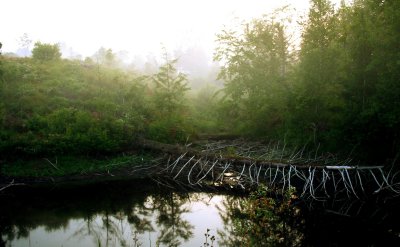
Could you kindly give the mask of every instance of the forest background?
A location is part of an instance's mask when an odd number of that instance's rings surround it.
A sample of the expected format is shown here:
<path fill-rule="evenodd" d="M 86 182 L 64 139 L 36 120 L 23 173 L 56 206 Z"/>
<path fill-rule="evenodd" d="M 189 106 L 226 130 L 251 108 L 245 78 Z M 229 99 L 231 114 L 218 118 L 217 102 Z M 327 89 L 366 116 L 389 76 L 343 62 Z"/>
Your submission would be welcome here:
<path fill-rule="evenodd" d="M 383 163 L 396 159 L 400 149 L 400 2 L 395 0 L 358 0 L 335 8 L 329 0 L 312 0 L 307 17 L 300 20 L 293 20 L 287 8 L 278 9 L 275 13 L 245 22 L 234 28 L 221 30 L 217 36 L 218 45 L 213 58 L 219 65 L 218 78 L 209 77 L 202 87 L 190 88 L 194 84 L 186 73 L 179 69 L 179 57 L 172 56 L 164 49 L 161 55 L 163 63 L 157 67 L 149 67 L 140 69 L 124 66 L 113 49 L 101 48 L 93 56 L 82 59 L 63 59 L 58 44 L 35 42 L 30 56 L 19 57 L 10 53 L 0 55 L 0 156 L 6 159 L 14 157 L 41 157 L 45 155 L 84 155 L 95 156 L 115 153 L 129 149 L 141 138 L 171 143 L 186 143 L 203 134 L 229 134 L 266 141 L 280 141 L 290 146 L 320 146 L 322 151 L 343 155 L 350 155 L 366 163 Z M 292 22 L 297 22 L 301 27 L 301 40 L 298 44 L 293 40 L 289 28 Z M 28 37 L 23 38 L 26 42 L 30 42 Z"/>

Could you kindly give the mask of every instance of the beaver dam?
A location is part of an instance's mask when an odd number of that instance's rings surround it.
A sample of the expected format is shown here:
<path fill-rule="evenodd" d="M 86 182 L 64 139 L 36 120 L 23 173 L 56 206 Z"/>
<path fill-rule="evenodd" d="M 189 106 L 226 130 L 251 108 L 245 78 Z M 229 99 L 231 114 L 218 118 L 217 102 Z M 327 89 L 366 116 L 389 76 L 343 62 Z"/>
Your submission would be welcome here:
<path fill-rule="evenodd" d="M 359 198 L 382 192 L 387 192 L 396 195 L 400 194 L 399 171 L 394 171 L 393 167 L 352 165 L 352 159 L 340 160 L 333 155 L 326 155 L 322 156 L 318 154 L 318 147 L 313 151 L 305 151 L 305 146 L 291 151 L 286 150 L 285 145 L 245 141 L 241 140 L 206 141 L 184 146 L 172 145 L 146 140 L 142 140 L 140 144 L 143 148 L 164 152 L 164 157 L 131 171 L 134 173 L 140 170 L 147 170 L 150 177 L 164 186 L 214 187 L 223 187 L 233 189 L 246 189 L 262 184 L 278 189 L 296 187 L 301 197 L 315 199 L 334 198 L 343 196 Z"/>

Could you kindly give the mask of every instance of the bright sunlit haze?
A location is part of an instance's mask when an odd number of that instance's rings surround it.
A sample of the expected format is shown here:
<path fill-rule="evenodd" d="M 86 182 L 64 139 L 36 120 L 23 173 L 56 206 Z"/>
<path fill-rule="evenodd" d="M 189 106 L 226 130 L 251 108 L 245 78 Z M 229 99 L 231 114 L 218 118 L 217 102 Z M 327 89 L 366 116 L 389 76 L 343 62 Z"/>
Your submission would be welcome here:
<path fill-rule="evenodd" d="M 229 27 L 235 20 L 247 20 L 258 17 L 271 12 L 276 8 L 287 5 L 293 6 L 300 15 L 305 13 L 309 5 L 308 0 L 286 0 L 278 1 L 242 0 L 195 1 L 173 0 L 168 1 L 152 0 L 147 1 L 105 0 L 96 1 L 60 0 L 56 1 L 46 0 L 31 1 L 27 0 L 7 0 L 1 2 L 1 10 L 0 21 L 2 25 L 0 36 L 4 53 L 11 52 L 24 56 L 24 52 L 21 46 L 20 38 L 26 33 L 32 42 L 30 49 L 37 40 L 46 43 L 59 43 L 64 58 L 82 58 L 93 55 L 100 47 L 110 48 L 128 63 L 135 59 L 137 63 L 143 62 L 149 56 L 158 56 L 163 45 L 171 52 L 179 50 L 195 49 L 202 62 L 211 62 L 213 51 L 215 47 L 215 35 L 222 30 L 225 26 Z"/>

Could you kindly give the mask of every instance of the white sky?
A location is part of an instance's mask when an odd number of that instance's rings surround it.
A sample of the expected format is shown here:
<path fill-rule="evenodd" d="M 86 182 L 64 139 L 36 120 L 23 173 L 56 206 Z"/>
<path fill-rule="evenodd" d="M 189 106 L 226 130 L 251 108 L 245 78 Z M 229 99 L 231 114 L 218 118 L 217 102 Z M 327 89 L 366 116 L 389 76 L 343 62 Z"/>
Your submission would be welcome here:
<path fill-rule="evenodd" d="M 222 30 L 224 25 L 229 25 L 235 17 L 242 19 L 250 19 L 272 11 L 275 8 L 289 3 L 299 11 L 305 11 L 308 7 L 308 0 L 150 0 L 32 0 L 1 0 L 0 5 L 0 40 L 3 44 L 3 52 L 15 52 L 20 46 L 18 40 L 25 32 L 34 42 L 39 41 L 47 43 L 63 43 L 68 47 L 72 47 L 73 51 L 84 56 L 93 55 L 101 46 L 118 51 L 124 50 L 129 52 L 131 57 L 138 55 L 144 56 L 149 53 L 160 54 L 161 42 L 170 50 L 194 46 L 199 46 L 206 50 L 211 56 L 214 46 L 215 34 Z"/>

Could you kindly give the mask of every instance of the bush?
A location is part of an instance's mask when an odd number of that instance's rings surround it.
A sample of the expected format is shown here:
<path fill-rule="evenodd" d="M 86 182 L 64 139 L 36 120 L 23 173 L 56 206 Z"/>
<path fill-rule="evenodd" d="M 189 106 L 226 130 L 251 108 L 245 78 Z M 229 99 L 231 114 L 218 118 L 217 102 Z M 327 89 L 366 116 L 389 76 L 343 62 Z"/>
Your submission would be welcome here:
<path fill-rule="evenodd" d="M 148 129 L 147 133 L 147 137 L 154 140 L 167 143 L 176 142 L 185 142 L 194 132 L 189 126 L 189 124 L 184 120 L 182 116 L 170 116 L 165 118 L 156 120 L 154 122 L 150 123 Z"/>
<path fill-rule="evenodd" d="M 301 231 L 301 222 L 298 222 L 300 211 L 294 204 L 297 197 L 295 195 L 295 190 L 293 187 L 287 190 L 279 197 L 271 198 L 274 191 L 264 186 L 260 186 L 257 191 L 251 193 L 249 198 L 243 203 L 242 207 L 244 208 L 243 217 L 237 220 L 235 224 L 238 233 L 242 238 L 244 246 L 301 246 L 303 235 Z"/>

